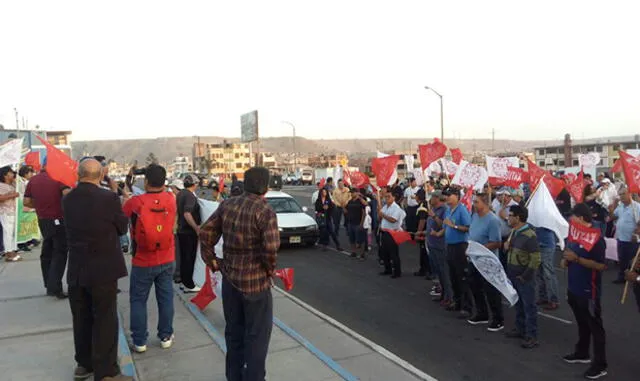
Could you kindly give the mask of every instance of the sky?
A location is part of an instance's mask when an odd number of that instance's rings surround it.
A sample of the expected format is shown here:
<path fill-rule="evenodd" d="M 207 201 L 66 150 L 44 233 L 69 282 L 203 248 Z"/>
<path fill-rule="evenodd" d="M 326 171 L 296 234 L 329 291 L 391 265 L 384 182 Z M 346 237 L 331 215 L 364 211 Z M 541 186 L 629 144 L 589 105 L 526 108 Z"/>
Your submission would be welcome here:
<path fill-rule="evenodd" d="M 423 87 L 430 86 L 443 95 L 445 138 L 490 138 L 494 129 L 496 139 L 561 139 L 570 132 L 574 139 L 633 134 L 640 130 L 640 51 L 638 47 L 640 3 L 632 1 L 378 1 L 374 0 L 278 1 L 50 1 L 4 0 L 0 4 L 0 123 L 7 128 L 15 128 L 14 107 L 31 127 L 73 131 L 73 140 L 159 137 L 164 136 L 240 136 L 240 114 L 258 109 L 260 136 L 289 136 L 293 131 L 284 121 L 294 123 L 297 135 L 312 138 L 431 138 L 440 135 L 440 97 Z"/>

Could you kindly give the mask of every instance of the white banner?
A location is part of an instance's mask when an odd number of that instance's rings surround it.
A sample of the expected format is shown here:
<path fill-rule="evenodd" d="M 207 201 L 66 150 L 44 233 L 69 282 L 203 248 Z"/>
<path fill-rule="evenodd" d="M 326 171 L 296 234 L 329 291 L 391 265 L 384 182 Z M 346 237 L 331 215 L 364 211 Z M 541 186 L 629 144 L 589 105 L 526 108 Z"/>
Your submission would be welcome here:
<path fill-rule="evenodd" d="M 198 244 L 193 276 L 194 283 L 201 288 L 205 282 L 205 273 L 208 269 L 201 257 L 201 253 L 200 244 Z M 204 223 L 212 215 L 219 205 L 219 203 L 198 198 L 198 200 L 200 207 L 200 215 L 202 223 Z M 216 257 L 223 258 L 223 241 L 222 237 L 215 247 Z M 218 288 L 221 283 L 221 277 L 219 271 L 215 274 L 218 278 Z M 216 292 L 217 296 L 221 296 L 221 293 Z"/>
<path fill-rule="evenodd" d="M 559 242 L 560 249 L 564 251 L 564 239 L 568 236 L 569 224 L 560 213 L 544 181 L 541 181 L 537 189 L 531 197 L 528 206 L 528 223 L 535 227 L 539 227 L 546 228 L 554 232 Z"/>
<path fill-rule="evenodd" d="M 0 167 L 11 166 L 21 163 L 22 148 L 23 138 L 18 139 L 13 139 L 6 142 L 0 146 Z"/>
<path fill-rule="evenodd" d="M 475 165 L 463 160 L 458 168 L 457 172 L 452 180 L 452 184 L 460 186 L 464 188 L 469 188 L 471 187 L 475 190 L 482 191 L 484 186 L 488 179 L 487 171 L 482 167 Z"/>
<path fill-rule="evenodd" d="M 488 176 L 496 178 L 506 179 L 508 171 L 508 167 L 519 167 L 519 161 L 518 157 L 496 157 L 486 156 L 486 163 Z"/>
<path fill-rule="evenodd" d="M 466 254 L 480 274 L 504 296 L 509 302 L 511 306 L 515 305 L 519 299 L 516 291 L 507 276 L 502 265 L 497 256 L 483 245 L 474 241 L 469 241 L 468 249 Z"/>
<path fill-rule="evenodd" d="M 425 183 L 424 179 L 424 175 L 423 172 L 421 168 L 414 168 L 413 171 L 413 176 L 416 180 L 417 185 L 420 186 Z"/>
<path fill-rule="evenodd" d="M 412 173 L 414 168 L 415 159 L 414 159 L 413 155 L 404 155 L 404 160 L 406 165 L 407 171 L 407 173 Z"/>
<path fill-rule="evenodd" d="M 441 160 L 442 166 L 446 174 L 450 176 L 454 176 L 456 173 L 458 169 L 459 165 L 452 161 L 444 158 L 439 159 Z"/>
<path fill-rule="evenodd" d="M 586 154 L 579 154 L 578 157 L 579 162 L 579 166 L 587 168 L 595 168 L 600 162 L 600 157 L 599 153 L 595 152 L 590 152 Z"/>

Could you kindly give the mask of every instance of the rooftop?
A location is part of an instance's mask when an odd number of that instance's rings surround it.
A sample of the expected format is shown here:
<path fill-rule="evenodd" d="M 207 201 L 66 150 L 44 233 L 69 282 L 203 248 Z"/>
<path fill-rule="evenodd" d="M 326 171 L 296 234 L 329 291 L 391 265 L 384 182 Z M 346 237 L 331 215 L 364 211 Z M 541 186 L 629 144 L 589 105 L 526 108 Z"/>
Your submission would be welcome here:
<path fill-rule="evenodd" d="M 640 135 L 630 135 L 626 136 L 606 137 L 587 139 L 578 139 L 572 140 L 571 145 L 575 147 L 576 146 L 594 145 L 603 144 L 616 144 L 625 143 L 640 142 Z M 536 146 L 535 149 L 546 148 L 557 148 L 564 147 L 564 143 L 560 144 L 557 144 L 541 146 Z"/>

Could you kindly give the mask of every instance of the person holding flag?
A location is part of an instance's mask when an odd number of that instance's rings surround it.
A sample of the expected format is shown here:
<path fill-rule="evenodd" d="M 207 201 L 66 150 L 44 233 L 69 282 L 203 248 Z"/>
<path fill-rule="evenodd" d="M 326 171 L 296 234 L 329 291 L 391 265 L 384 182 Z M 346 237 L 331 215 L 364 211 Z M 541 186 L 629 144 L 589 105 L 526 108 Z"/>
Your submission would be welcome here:
<path fill-rule="evenodd" d="M 585 372 L 584 376 L 589 379 L 597 379 L 607 375 L 607 365 L 605 347 L 605 331 L 603 326 L 601 302 L 602 290 L 602 271 L 606 270 L 605 259 L 606 244 L 601 234 L 595 242 L 569 242 L 564 252 L 561 266 L 568 269 L 568 281 L 567 300 L 574 314 L 578 328 L 579 339 L 575 346 L 574 352 L 562 358 L 565 362 L 573 364 L 591 364 L 590 368 Z M 585 204 L 578 204 L 573 209 L 572 223 L 588 228 L 592 228 L 592 214 L 590 208 Z M 593 341 L 594 357 L 590 357 L 590 345 Z M 587 250 L 586 246 L 592 245 L 591 250 Z"/>
<path fill-rule="evenodd" d="M 382 260 L 384 265 L 384 271 L 379 275 L 391 275 L 391 278 L 400 278 L 402 273 L 398 245 L 394 240 L 391 234 L 386 230 L 396 231 L 400 231 L 406 214 L 402 209 L 395 201 L 394 195 L 390 192 L 386 192 L 384 196 L 385 205 L 379 208 L 378 214 L 381 222 L 380 226 L 381 230 L 381 247 L 380 251 Z"/>
<path fill-rule="evenodd" d="M 7 262 L 13 262 L 21 260 L 21 257 L 17 250 L 15 230 L 17 228 L 16 223 L 16 200 L 20 194 L 16 191 L 15 184 L 16 172 L 9 166 L 5 166 L 0 169 L 0 216 L 1 228 L 0 232 L 4 248 L 3 256 Z"/>

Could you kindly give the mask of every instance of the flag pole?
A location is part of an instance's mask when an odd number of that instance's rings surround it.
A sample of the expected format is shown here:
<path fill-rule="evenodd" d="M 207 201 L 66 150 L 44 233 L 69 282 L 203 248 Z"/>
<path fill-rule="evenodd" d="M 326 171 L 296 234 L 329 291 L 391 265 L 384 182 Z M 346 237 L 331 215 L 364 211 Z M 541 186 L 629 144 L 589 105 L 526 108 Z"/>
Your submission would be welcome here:
<path fill-rule="evenodd" d="M 535 195 L 543 181 L 543 180 L 546 175 L 546 172 L 540 179 L 538 182 L 538 183 L 533 191 L 530 195 L 525 204 L 525 208 L 528 208 L 529 205 L 534 195 Z M 508 244 L 509 242 L 509 245 L 513 235 L 513 228 L 511 231 L 508 239 L 507 242 Z"/>

